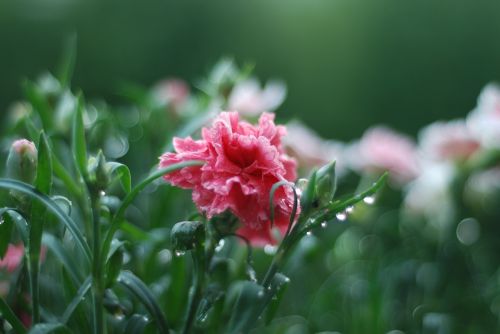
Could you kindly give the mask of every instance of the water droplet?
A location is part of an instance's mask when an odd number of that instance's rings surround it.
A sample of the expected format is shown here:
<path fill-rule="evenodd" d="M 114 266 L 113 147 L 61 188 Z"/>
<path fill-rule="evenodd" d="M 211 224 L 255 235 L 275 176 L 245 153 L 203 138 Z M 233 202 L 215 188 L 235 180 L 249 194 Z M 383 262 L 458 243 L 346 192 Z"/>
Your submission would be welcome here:
<path fill-rule="evenodd" d="M 340 212 L 336 214 L 336 218 L 340 221 L 345 221 L 347 218 L 347 214 L 344 212 Z"/>
<path fill-rule="evenodd" d="M 247 273 L 249 277 L 249 280 L 253 282 L 257 282 L 257 279 L 255 270 L 249 265 L 248 266 Z"/>
<path fill-rule="evenodd" d="M 124 319 L 125 317 L 123 313 L 116 313 L 114 316 L 116 320 L 120 321 Z"/>
<path fill-rule="evenodd" d="M 261 290 L 257 293 L 257 295 L 259 298 L 263 298 L 264 296 L 264 292 L 265 291 Z"/>
<path fill-rule="evenodd" d="M 375 200 L 376 199 L 372 196 L 368 196 L 364 198 L 363 201 L 367 204 L 369 205 L 374 204 Z"/>
<path fill-rule="evenodd" d="M 466 218 L 461 221 L 458 225 L 456 230 L 456 234 L 458 239 L 462 244 L 467 245 L 471 245 L 475 243 L 479 239 L 480 235 L 480 226 L 477 220 L 473 218 Z"/>
<path fill-rule="evenodd" d="M 161 264 L 169 264 L 172 259 L 172 253 L 167 249 L 162 249 L 158 254 L 158 259 Z"/>
<path fill-rule="evenodd" d="M 354 206 L 348 206 L 346 209 L 346 213 L 352 213 L 354 209 Z"/>
<path fill-rule="evenodd" d="M 99 193 L 100 196 L 103 197 L 106 195 L 106 192 L 101 190 Z"/>
<path fill-rule="evenodd" d="M 264 246 L 264 250 L 265 254 L 269 255 L 273 255 L 276 254 L 277 248 L 278 247 L 268 244 Z"/>
<path fill-rule="evenodd" d="M 178 258 L 179 257 L 184 255 L 185 253 L 185 251 L 177 250 L 176 249 L 175 254 Z"/>
<path fill-rule="evenodd" d="M 4 220 L 2 217 L 0 220 L 0 224 L 1 226 L 4 222 Z"/>
<path fill-rule="evenodd" d="M 218 252 L 220 252 L 223 248 L 225 244 L 225 240 L 224 239 L 220 239 L 217 246 L 215 247 L 215 251 Z"/>
<path fill-rule="evenodd" d="M 301 196 L 303 192 L 307 187 L 309 181 L 307 179 L 303 178 L 302 178 L 297 181 L 296 186 L 297 195 L 300 196 Z"/>
<path fill-rule="evenodd" d="M 309 220 L 310 224 L 314 224 L 316 220 L 317 219 L 312 218 Z"/>
<path fill-rule="evenodd" d="M 321 224 L 322 229 L 323 228 L 326 228 L 327 226 L 327 222 L 325 221 L 324 220 Z"/>
<path fill-rule="evenodd" d="M 147 316 L 143 316 L 143 320 L 146 322 L 149 322 L 150 320 Z"/>
<path fill-rule="evenodd" d="M 291 281 L 290 278 L 286 277 L 285 276 L 284 281 L 285 283 L 289 283 Z"/>
<path fill-rule="evenodd" d="M 312 232 L 311 231 L 307 231 L 306 234 L 308 236 L 312 236 Z"/>

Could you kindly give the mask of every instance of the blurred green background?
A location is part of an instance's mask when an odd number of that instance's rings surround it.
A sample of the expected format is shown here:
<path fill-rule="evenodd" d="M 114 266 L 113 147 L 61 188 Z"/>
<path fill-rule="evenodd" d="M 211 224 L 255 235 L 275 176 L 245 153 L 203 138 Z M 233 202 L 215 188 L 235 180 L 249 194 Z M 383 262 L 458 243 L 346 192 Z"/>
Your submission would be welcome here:
<path fill-rule="evenodd" d="M 193 82 L 204 74 L 222 56 L 233 56 L 239 64 L 249 61 L 256 63 L 255 74 L 261 78 L 281 78 L 288 83 L 289 97 L 280 112 L 284 118 L 298 116 L 324 136 L 345 140 L 357 137 L 371 124 L 384 123 L 411 134 L 416 134 L 419 128 L 435 120 L 464 116 L 473 106 L 480 90 L 487 82 L 500 80 L 500 2 L 450 0 L 404 1 L 400 0 L 368 1 L 347 0 L 265 1 L 90 1 L 67 0 L 0 1 L 0 109 L 3 115 L 9 103 L 21 96 L 20 80 L 25 77 L 33 78 L 46 69 L 54 69 L 60 58 L 64 38 L 75 30 L 78 35 L 78 57 L 72 86 L 85 90 L 87 96 L 100 97 L 117 102 L 117 85 L 123 80 L 149 85 L 166 76 L 178 76 Z"/>

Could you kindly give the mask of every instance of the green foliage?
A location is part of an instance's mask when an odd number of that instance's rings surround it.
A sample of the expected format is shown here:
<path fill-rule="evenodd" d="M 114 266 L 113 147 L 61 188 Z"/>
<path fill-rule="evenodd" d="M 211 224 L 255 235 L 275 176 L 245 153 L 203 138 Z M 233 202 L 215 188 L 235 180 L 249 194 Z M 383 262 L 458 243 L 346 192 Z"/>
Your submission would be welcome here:
<path fill-rule="evenodd" d="M 233 62 L 223 60 L 203 83 L 203 89 L 186 104 L 187 114 L 175 116 L 172 104 L 157 101 L 153 92 L 137 87 L 128 87 L 122 92 L 134 102 L 132 106 L 112 107 L 100 102 L 87 102 L 80 93 L 74 96 L 69 85 L 75 61 L 74 47 L 69 47 L 57 77 L 46 75 L 36 82 L 25 81 L 25 91 L 30 112 L 20 119 L 13 132 L 38 142 L 38 163 L 34 185 L 11 179 L 0 179 L 0 188 L 9 194 L 1 198 L 0 251 L 4 253 L 8 246 L 20 238 L 26 247 L 28 261 L 20 265 L 10 279 L 17 292 L 27 292 L 29 296 L 28 314 L 32 314 L 33 324 L 28 333 L 68 332 L 75 333 L 169 333 L 176 330 L 185 333 L 238 333 L 273 325 L 273 320 L 279 316 L 290 280 L 285 274 L 289 261 L 304 250 L 301 244 L 307 233 L 317 227 L 320 219 L 330 220 L 338 213 L 382 188 L 384 177 L 360 194 L 335 201 L 336 176 L 333 163 L 313 173 L 300 196 L 297 185 L 288 181 L 278 182 L 272 188 L 269 195 L 271 221 L 274 220 L 275 194 L 282 191 L 293 191 L 294 201 L 288 229 L 278 246 L 266 245 L 272 260 L 258 248 L 253 249 L 249 240 L 237 234 L 238 220 L 230 211 L 207 220 L 201 213 L 193 213 L 193 203 L 178 189 L 158 186 L 159 178 L 187 167 L 202 166 L 204 161 L 186 161 L 150 171 L 175 135 L 197 135 L 201 127 L 211 120 L 216 113 L 210 106 L 215 101 L 224 101 L 234 85 L 249 73 L 238 70 Z M 27 332 L 19 321 L 18 298 L 13 292 L 2 304 L 2 315 L 18 333 Z M 13 192 L 24 195 L 24 204 L 10 196 Z M 30 279 L 27 289 L 24 274 Z"/>

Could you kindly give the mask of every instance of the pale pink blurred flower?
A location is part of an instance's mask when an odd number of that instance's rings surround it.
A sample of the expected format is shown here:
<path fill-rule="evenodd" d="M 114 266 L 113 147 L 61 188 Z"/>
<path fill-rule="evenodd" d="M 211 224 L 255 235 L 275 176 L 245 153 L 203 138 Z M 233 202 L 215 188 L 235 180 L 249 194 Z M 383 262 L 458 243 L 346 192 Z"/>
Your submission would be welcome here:
<path fill-rule="evenodd" d="M 314 168 L 322 166 L 335 160 L 336 162 L 336 171 L 339 176 L 345 173 L 345 163 L 343 158 L 344 148 L 344 144 L 333 140 L 326 140 L 317 135 L 314 131 L 299 121 L 293 121 L 287 124 L 287 134 L 283 139 L 283 143 L 289 155 L 295 158 L 298 162 L 300 168 L 308 171 Z"/>
<path fill-rule="evenodd" d="M 451 217 L 453 212 L 453 199 L 451 191 L 451 184 L 455 174 L 455 168 L 450 162 L 440 162 L 438 163 L 428 163 L 417 178 L 408 185 L 406 189 L 406 195 L 404 201 L 404 206 L 407 211 L 411 213 L 421 215 L 429 218 L 433 221 L 440 223 L 445 221 Z"/>
<path fill-rule="evenodd" d="M 489 210 L 498 208 L 498 200 L 500 196 L 500 165 L 489 169 L 475 172 L 468 179 L 465 186 L 464 196 L 467 202 L 476 206 L 483 210 Z"/>
<path fill-rule="evenodd" d="M 6 252 L 4 256 L 0 261 L 0 268 L 6 269 L 10 273 L 14 272 L 19 266 L 22 261 L 24 254 L 24 248 L 23 244 L 13 245 L 14 244 L 9 244 Z"/>
<path fill-rule="evenodd" d="M 439 161 L 455 161 L 466 160 L 480 148 L 480 144 L 476 138 L 466 125 L 464 120 L 459 119 L 457 120 L 442 122 L 435 122 L 422 129 L 419 135 L 419 141 L 422 158 L 426 160 Z"/>
<path fill-rule="evenodd" d="M 240 120 L 238 112 L 222 112 L 215 120 L 210 128 L 202 128 L 202 140 L 194 140 L 190 137 L 184 138 L 174 138 L 175 153 L 167 152 L 160 159 L 160 166 L 164 167 L 187 160 L 202 160 L 206 163 L 202 166 L 187 167 L 165 176 L 165 180 L 176 186 L 187 189 L 193 189 L 192 197 L 199 210 L 209 217 L 220 214 L 228 210 L 238 217 L 243 225 L 237 232 L 246 237 L 256 246 L 276 242 L 272 236 L 270 222 L 269 195 L 271 188 L 276 182 L 285 180 L 294 181 L 296 177 L 296 163 L 284 153 L 281 141 L 286 132 L 285 126 L 274 125 L 274 114 L 262 113 L 257 126 Z M 288 187 L 279 187 L 275 194 L 275 224 L 283 233 L 288 225 L 294 199 L 292 190 Z"/>
<path fill-rule="evenodd" d="M 182 107 L 188 99 L 190 94 L 190 89 L 188 85 L 184 80 L 175 78 L 172 78 L 163 80 L 156 84 L 153 90 L 154 96 L 160 104 L 167 104 L 172 107 L 175 112 L 179 112 Z"/>
<path fill-rule="evenodd" d="M 471 112 L 467 118 L 467 124 L 474 136 L 486 147 L 491 147 L 500 148 L 500 87 L 495 84 L 488 84 L 482 91 L 478 99 L 478 103 L 475 109 Z"/>
<path fill-rule="evenodd" d="M 399 184 L 404 184 L 414 179 L 419 173 L 419 167 L 416 146 L 412 139 L 383 126 L 377 126 L 367 130 L 359 141 L 350 146 L 348 153 L 348 158 L 352 168 L 362 173 L 380 173 L 389 170 L 391 179 Z"/>
<path fill-rule="evenodd" d="M 286 87 L 282 82 L 276 81 L 269 81 L 263 89 L 256 79 L 251 78 L 237 83 L 233 88 L 228 98 L 228 109 L 237 111 L 244 115 L 251 116 L 256 116 L 267 111 L 273 111 L 279 107 L 283 102 L 286 96 Z"/>

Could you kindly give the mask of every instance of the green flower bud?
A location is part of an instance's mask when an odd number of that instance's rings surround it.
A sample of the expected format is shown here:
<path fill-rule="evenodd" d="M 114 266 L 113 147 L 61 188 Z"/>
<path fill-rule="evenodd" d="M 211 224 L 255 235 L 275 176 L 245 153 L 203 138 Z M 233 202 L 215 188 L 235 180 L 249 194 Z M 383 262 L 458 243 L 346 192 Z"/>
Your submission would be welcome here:
<path fill-rule="evenodd" d="M 176 252 L 183 252 L 194 249 L 198 247 L 203 244 L 205 237 L 205 227 L 203 223 L 198 221 L 183 221 L 175 224 L 171 231 L 171 240 L 174 248 Z"/>
<path fill-rule="evenodd" d="M 110 180 L 109 173 L 109 169 L 106 164 L 106 160 L 102 151 L 99 151 L 98 155 L 89 159 L 88 167 L 87 167 L 90 180 L 95 187 L 95 188 L 99 190 L 103 190 L 107 188 L 109 184 Z"/>
<path fill-rule="evenodd" d="M 11 147 L 9 153 L 7 160 L 7 176 L 10 178 L 19 180 L 29 184 L 31 184 L 35 181 L 38 158 L 38 152 L 33 142 L 29 141 L 25 139 L 21 139 L 14 142 Z"/>
<path fill-rule="evenodd" d="M 333 198 L 335 194 L 337 186 L 337 183 L 335 171 L 335 161 L 334 161 L 320 168 L 317 173 L 317 178 L 315 188 L 315 198 L 317 199 L 319 207 L 322 207 L 328 204 Z"/>

